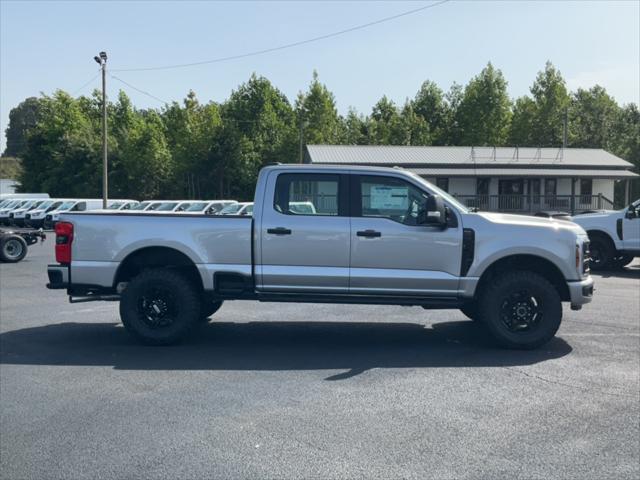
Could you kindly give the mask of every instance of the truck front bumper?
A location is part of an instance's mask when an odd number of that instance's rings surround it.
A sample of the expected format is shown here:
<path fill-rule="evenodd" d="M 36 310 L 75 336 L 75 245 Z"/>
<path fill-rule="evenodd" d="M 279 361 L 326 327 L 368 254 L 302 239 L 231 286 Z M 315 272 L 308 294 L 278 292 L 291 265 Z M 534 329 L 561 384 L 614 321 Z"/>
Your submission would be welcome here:
<path fill-rule="evenodd" d="M 47 270 L 48 278 L 50 282 L 46 285 L 48 289 L 67 289 L 69 286 L 69 270 L 68 266 L 56 264 L 48 265 Z"/>
<path fill-rule="evenodd" d="M 570 295 L 571 306 L 579 309 L 580 306 L 591 302 L 592 300 L 594 289 L 594 282 L 592 277 L 590 276 L 580 281 L 571 281 L 567 283 Z"/>

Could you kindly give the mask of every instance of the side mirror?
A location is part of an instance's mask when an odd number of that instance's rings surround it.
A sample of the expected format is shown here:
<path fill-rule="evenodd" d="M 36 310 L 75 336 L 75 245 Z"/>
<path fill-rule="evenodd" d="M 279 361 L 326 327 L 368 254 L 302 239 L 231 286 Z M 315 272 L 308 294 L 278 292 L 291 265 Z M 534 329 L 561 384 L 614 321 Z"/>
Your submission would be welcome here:
<path fill-rule="evenodd" d="M 625 217 L 628 219 L 634 219 L 638 217 L 638 211 L 634 209 L 631 207 L 629 207 L 625 213 Z"/>
<path fill-rule="evenodd" d="M 439 195 L 434 194 L 428 197 L 426 201 L 425 210 L 424 214 L 420 218 L 420 223 L 427 225 L 431 225 L 444 227 L 447 225 L 446 208 L 442 199 Z"/>

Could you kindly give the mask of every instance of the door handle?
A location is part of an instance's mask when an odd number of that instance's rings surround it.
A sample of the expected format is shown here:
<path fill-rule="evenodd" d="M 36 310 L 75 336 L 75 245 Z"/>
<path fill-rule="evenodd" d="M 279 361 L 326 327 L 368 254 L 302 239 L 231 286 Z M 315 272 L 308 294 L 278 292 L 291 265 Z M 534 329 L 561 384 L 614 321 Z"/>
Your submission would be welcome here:
<path fill-rule="evenodd" d="M 361 237 L 372 238 L 381 237 L 381 232 L 376 231 L 372 230 L 367 230 L 363 231 L 359 231 L 357 232 L 357 236 Z"/>
<path fill-rule="evenodd" d="M 275 228 L 271 228 L 267 229 L 267 233 L 269 234 L 282 235 L 289 235 L 293 232 L 291 230 L 283 227 L 279 227 Z"/>

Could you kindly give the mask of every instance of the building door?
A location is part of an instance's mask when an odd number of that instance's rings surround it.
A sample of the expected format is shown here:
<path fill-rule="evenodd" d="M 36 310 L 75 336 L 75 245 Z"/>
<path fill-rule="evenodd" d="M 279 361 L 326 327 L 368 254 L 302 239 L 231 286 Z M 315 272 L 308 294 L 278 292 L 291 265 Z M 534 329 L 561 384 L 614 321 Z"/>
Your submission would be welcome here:
<path fill-rule="evenodd" d="M 443 228 L 418 224 L 418 216 L 423 212 L 430 193 L 404 179 L 382 175 L 353 175 L 350 185 L 352 203 L 351 232 L 350 293 L 370 294 L 438 296 L 457 296 L 462 250 L 462 227 L 460 223 L 455 227 Z"/>
<path fill-rule="evenodd" d="M 541 179 L 530 179 L 529 187 L 530 189 L 529 193 L 531 200 L 531 209 L 539 209 L 540 205 L 541 183 Z"/>
<path fill-rule="evenodd" d="M 490 204 L 490 178 L 478 178 L 476 181 L 477 206 L 479 210 L 489 210 Z"/>
<path fill-rule="evenodd" d="M 523 203 L 524 183 L 523 179 L 505 179 L 503 180 L 499 180 L 499 209 L 505 211 L 518 211 L 523 209 Z"/>

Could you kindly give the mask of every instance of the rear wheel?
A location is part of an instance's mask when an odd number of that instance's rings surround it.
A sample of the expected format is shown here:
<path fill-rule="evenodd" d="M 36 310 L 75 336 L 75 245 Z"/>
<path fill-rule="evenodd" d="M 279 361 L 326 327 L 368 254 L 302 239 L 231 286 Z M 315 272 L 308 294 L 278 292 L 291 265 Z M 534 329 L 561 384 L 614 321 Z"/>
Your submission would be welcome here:
<path fill-rule="evenodd" d="M 203 324 L 209 321 L 211 316 L 215 314 L 221 307 L 224 301 L 215 301 L 205 300 L 202 304 L 201 310 L 202 314 L 200 320 Z"/>
<path fill-rule="evenodd" d="M 480 321 L 478 313 L 478 307 L 476 301 L 472 301 L 465 304 L 460 310 L 463 314 L 471 320 L 476 321 Z"/>
<path fill-rule="evenodd" d="M 494 337 L 503 347 L 519 349 L 531 349 L 539 347 L 550 340 L 556 333 L 560 325 L 562 317 L 562 308 L 560 296 L 553 285 L 543 277 L 533 272 L 521 271 L 516 271 L 503 274 L 491 282 L 483 291 L 479 303 L 479 311 L 485 324 Z"/>
<path fill-rule="evenodd" d="M 589 248 L 590 252 L 590 268 L 595 271 L 600 271 L 610 267 L 610 263 L 614 256 L 615 249 L 610 240 L 606 237 L 602 235 L 592 235 L 590 239 L 590 244 Z"/>
<path fill-rule="evenodd" d="M 619 254 L 612 259 L 610 263 L 612 268 L 617 269 L 621 269 L 633 261 L 634 257 L 630 255 L 626 254 Z"/>
<path fill-rule="evenodd" d="M 15 263 L 24 259 L 27 253 L 28 249 L 26 241 L 20 235 L 5 235 L 0 241 L 0 260 L 9 263 Z"/>
<path fill-rule="evenodd" d="M 154 345 L 167 345 L 179 342 L 189 331 L 201 316 L 201 300 L 197 289 L 189 279 L 177 272 L 167 269 L 151 269 L 143 272 L 130 281 L 121 296 L 120 305 L 120 313 L 123 324 L 127 331 L 143 343 Z"/>

